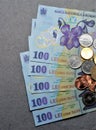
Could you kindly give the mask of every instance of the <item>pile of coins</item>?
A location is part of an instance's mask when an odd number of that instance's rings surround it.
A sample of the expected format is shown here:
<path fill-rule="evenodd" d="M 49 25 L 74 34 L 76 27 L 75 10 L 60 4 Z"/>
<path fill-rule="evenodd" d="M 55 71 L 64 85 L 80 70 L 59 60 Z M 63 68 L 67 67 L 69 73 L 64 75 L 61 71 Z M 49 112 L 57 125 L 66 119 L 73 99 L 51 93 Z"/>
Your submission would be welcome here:
<path fill-rule="evenodd" d="M 96 80 L 96 76 L 93 74 L 95 71 L 96 73 L 96 64 L 95 66 L 96 62 L 96 56 L 94 56 L 94 49 L 96 49 L 96 38 L 94 41 L 93 38 L 88 34 L 84 34 L 80 36 L 79 41 L 81 46 L 83 47 L 81 51 L 81 56 L 85 61 L 83 63 L 81 68 L 84 73 L 87 74 L 91 74 L 92 78 L 95 80 Z M 93 72 L 93 68 L 94 68 L 94 72 Z"/>
<path fill-rule="evenodd" d="M 76 69 L 81 68 L 81 70 L 83 73 L 79 78 L 78 76 L 76 80 L 75 81 L 75 87 L 79 90 L 83 90 L 87 91 L 83 94 L 82 99 L 83 103 L 88 107 L 93 105 L 96 104 L 96 92 L 95 94 L 96 90 L 96 55 L 94 53 L 94 49 L 96 49 L 96 38 L 94 41 L 93 38 L 88 34 L 84 34 L 82 35 L 81 35 L 79 39 L 80 47 L 80 56 L 76 55 L 73 55 L 70 57 L 68 62 L 71 68 Z"/>
<path fill-rule="evenodd" d="M 94 49 L 96 49 L 96 38 L 94 41 L 92 37 L 90 37 L 92 36 L 88 34 L 84 34 L 79 37 L 79 42 L 81 46 L 80 51 L 80 56 L 76 55 L 73 55 L 70 57 L 68 62 L 71 68 L 76 69 L 78 69 L 80 66 L 83 73 L 84 72 L 86 74 L 91 74 L 92 77 L 95 81 L 96 79 L 96 74 L 95 76 L 96 68 L 96 56 L 94 54 Z"/>

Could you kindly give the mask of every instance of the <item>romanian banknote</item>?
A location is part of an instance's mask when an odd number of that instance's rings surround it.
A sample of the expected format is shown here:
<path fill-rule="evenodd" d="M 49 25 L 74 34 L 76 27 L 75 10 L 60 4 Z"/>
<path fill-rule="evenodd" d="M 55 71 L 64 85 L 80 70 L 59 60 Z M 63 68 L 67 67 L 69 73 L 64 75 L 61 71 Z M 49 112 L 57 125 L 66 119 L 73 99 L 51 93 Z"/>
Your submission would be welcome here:
<path fill-rule="evenodd" d="M 25 53 L 20 53 L 21 62 L 22 66 L 22 69 L 24 77 L 26 89 L 30 110 L 34 110 L 47 107 L 56 105 L 64 103 L 74 101 L 79 99 L 77 99 L 76 90 L 71 91 L 71 90 L 66 91 L 62 92 L 59 91 L 59 88 L 55 88 L 57 89 L 53 92 L 50 92 L 50 88 L 52 91 L 53 86 L 55 87 L 57 86 L 54 86 L 54 82 L 55 82 L 59 82 L 57 84 L 61 81 L 60 80 L 58 77 L 57 81 L 56 80 L 54 76 L 54 81 L 50 82 L 52 81 L 47 82 L 39 79 L 42 79 L 42 77 L 37 77 L 33 76 L 33 77 L 28 76 L 29 60 L 29 52 L 23 52 Z M 38 87 L 41 91 L 37 94 Z M 42 89 L 45 89 L 46 93 L 41 93 L 45 91 Z M 63 87 L 63 86 L 62 84 L 62 86 L 61 91 Z M 48 77 L 46 77 L 47 79 L 48 81 Z M 65 83 L 61 83 L 63 84 Z M 31 78 L 33 79 L 30 79 Z M 38 79 L 40 80 L 37 80 Z M 46 91 L 47 90 L 49 91 Z M 51 93 L 48 93 L 49 92 Z"/>

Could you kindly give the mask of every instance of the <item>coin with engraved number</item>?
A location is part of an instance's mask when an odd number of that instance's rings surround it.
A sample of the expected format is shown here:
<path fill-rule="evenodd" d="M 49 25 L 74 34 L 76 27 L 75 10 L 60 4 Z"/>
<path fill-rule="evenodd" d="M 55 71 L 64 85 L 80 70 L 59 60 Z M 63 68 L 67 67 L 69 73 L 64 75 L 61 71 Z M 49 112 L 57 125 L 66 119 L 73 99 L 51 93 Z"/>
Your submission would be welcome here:
<path fill-rule="evenodd" d="M 87 34 L 84 34 L 79 37 L 79 41 L 80 45 L 84 47 L 88 47 L 92 45 L 93 41 L 93 39 L 91 35 Z"/>
<path fill-rule="evenodd" d="M 81 58 L 77 55 L 73 55 L 69 57 L 68 62 L 68 63 L 71 68 L 75 69 L 80 67 L 82 63 Z"/>
<path fill-rule="evenodd" d="M 90 74 L 91 72 L 91 68 L 95 65 L 93 61 L 91 60 L 87 60 L 85 61 L 84 61 L 81 67 L 82 71 L 86 74 Z"/>
<path fill-rule="evenodd" d="M 83 48 L 81 51 L 81 56 L 82 58 L 87 60 L 92 58 L 93 56 L 93 50 L 90 48 Z"/>
<path fill-rule="evenodd" d="M 93 46 L 96 50 L 96 39 L 95 38 L 93 42 Z"/>
<path fill-rule="evenodd" d="M 91 106 L 95 104 L 96 102 L 96 94 L 90 91 L 88 91 L 83 95 L 82 100 L 85 106 Z"/>
<path fill-rule="evenodd" d="M 91 76 L 95 81 L 96 79 L 96 65 L 95 65 L 91 68 L 90 72 L 91 70 Z"/>

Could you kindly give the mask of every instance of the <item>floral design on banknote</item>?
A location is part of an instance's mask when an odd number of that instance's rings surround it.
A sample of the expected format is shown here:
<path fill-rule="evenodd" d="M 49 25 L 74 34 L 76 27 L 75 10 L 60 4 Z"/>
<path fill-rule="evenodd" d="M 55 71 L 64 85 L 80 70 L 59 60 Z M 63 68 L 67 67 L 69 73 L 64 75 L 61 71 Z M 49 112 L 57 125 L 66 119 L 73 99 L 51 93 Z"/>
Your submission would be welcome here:
<path fill-rule="evenodd" d="M 82 28 L 79 26 L 73 27 L 75 28 L 70 29 L 70 25 L 66 24 L 67 25 L 63 25 L 61 28 L 61 33 L 62 31 L 63 35 L 60 40 L 60 45 L 64 46 L 65 45 L 69 50 L 74 47 L 78 48 L 80 44 L 79 43 L 78 37 L 82 34 Z"/>
<path fill-rule="evenodd" d="M 61 18 L 59 18 L 58 23 L 58 25 L 60 29 L 62 34 L 63 34 L 60 39 L 60 45 L 63 46 L 67 46 L 65 47 L 69 50 L 73 48 L 73 47 L 78 48 L 80 45 L 79 41 L 79 37 L 84 33 L 88 33 L 88 29 L 86 28 L 91 27 L 93 27 L 95 25 L 95 21 L 94 20 L 86 21 L 88 20 L 83 20 L 77 23 L 77 25 L 75 27 L 71 28 L 69 24 L 68 24 Z"/>

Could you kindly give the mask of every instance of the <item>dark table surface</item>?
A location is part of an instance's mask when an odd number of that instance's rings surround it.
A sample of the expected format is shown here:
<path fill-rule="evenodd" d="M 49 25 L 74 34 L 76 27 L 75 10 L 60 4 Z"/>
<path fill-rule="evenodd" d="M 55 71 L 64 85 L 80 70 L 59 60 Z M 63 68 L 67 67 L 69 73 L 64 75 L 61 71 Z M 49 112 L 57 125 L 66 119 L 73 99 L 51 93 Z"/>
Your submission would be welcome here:
<path fill-rule="evenodd" d="M 94 9 L 96 9 L 96 1 L 94 0 L 0 0 L 0 130 L 96 130 L 96 112 L 89 113 L 85 115 L 70 119 L 61 121 L 38 127 L 35 127 L 32 115 L 29 111 L 27 99 L 24 82 L 22 74 L 20 61 L 19 57 L 19 53 L 23 51 L 27 51 L 28 49 L 28 43 L 27 39 L 31 32 L 31 19 L 36 17 L 37 12 L 38 4 L 42 4 L 47 5 L 60 7 L 81 9 L 90 11 Z"/>

